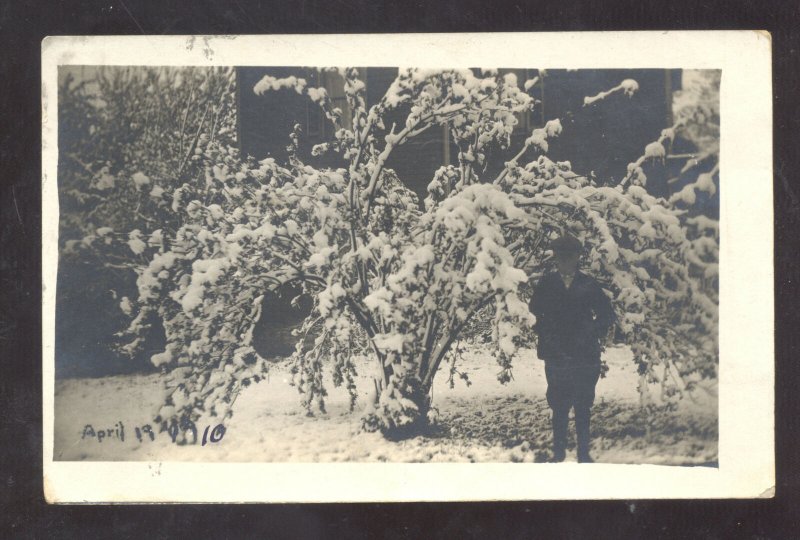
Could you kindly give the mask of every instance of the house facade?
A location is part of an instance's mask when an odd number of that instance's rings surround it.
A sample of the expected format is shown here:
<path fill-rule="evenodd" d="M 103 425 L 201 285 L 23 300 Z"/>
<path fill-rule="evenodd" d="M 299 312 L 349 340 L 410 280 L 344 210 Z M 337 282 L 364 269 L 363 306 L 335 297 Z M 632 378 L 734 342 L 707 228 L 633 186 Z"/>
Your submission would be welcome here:
<path fill-rule="evenodd" d="M 598 184 L 613 185 L 625 176 L 628 164 L 640 156 L 646 143 L 658 138 L 662 130 L 672 124 L 672 93 L 680 88 L 680 70 L 645 69 L 615 70 L 550 70 L 530 92 L 540 103 L 532 111 L 519 116 L 510 149 L 505 154 L 498 151 L 489 156 L 489 168 L 499 170 L 510 157 L 517 152 L 533 129 L 554 118 L 560 118 L 565 130 L 559 138 L 550 143 L 549 158 L 560 161 L 569 160 L 578 174 L 593 174 Z M 325 87 L 334 103 L 349 117 L 342 78 L 337 74 L 310 68 L 282 67 L 239 67 L 238 71 L 239 139 L 242 151 L 258 159 L 271 156 L 279 160 L 285 159 L 289 133 L 297 122 L 301 125 L 304 133 L 306 158 L 315 163 L 310 155 L 310 146 L 333 138 L 333 126 L 310 100 L 289 90 L 271 92 L 258 96 L 252 89 L 263 76 L 284 77 L 292 75 L 305 78 L 310 86 Z M 441 166 L 457 162 L 458 150 L 444 128 L 429 130 L 394 150 L 387 164 L 422 199 L 435 170 Z M 378 102 L 397 75 L 397 68 L 363 68 L 358 71 L 366 86 L 367 106 Z M 624 79 L 635 79 L 640 88 L 631 98 L 618 93 L 596 104 L 584 106 L 584 98 L 616 86 Z M 670 190 L 667 180 L 670 176 L 665 167 L 656 165 L 647 169 L 648 189 L 655 195 L 668 195 Z M 540 73 L 534 69 L 504 69 L 500 73 L 514 72 L 520 84 Z M 408 110 L 397 109 L 385 123 L 389 129 L 393 121 L 402 125 Z M 318 164 L 336 166 L 336 161 L 325 162 Z M 536 158 L 532 151 L 528 158 Z"/>

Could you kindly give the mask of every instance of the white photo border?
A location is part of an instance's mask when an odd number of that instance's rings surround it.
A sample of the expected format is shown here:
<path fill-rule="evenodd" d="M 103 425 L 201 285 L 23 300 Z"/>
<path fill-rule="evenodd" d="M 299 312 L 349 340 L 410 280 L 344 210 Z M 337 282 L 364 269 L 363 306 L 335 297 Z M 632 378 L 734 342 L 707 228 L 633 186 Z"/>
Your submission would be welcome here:
<path fill-rule="evenodd" d="M 42 123 L 43 458 L 45 499 L 52 503 L 115 502 L 357 502 L 705 498 L 749 498 L 774 496 L 775 476 L 774 427 L 774 314 L 771 37 L 762 30 L 689 31 L 439 34 L 283 35 L 261 36 L 63 36 L 46 38 L 42 43 Z M 722 69 L 721 110 L 720 271 L 719 468 L 608 464 L 470 463 L 236 463 L 144 462 L 65 462 L 53 460 L 55 291 L 58 255 L 57 130 L 57 71 L 59 65 L 409 66 L 430 67 Z"/>

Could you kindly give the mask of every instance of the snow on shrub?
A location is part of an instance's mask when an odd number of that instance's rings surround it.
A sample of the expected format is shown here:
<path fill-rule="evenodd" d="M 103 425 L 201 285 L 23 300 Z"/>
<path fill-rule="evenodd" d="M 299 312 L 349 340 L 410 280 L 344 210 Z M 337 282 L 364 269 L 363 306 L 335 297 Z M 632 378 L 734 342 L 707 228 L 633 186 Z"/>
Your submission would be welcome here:
<path fill-rule="evenodd" d="M 689 391 L 696 372 L 707 378 L 716 376 L 717 298 L 709 281 L 716 276 L 717 244 L 715 226 L 698 219 L 690 223 L 670 201 L 650 196 L 637 178 L 642 160 L 665 157 L 662 141 L 645 146 L 643 158 L 632 164 L 630 177 L 618 187 L 599 186 L 572 171 L 568 162 L 554 162 L 545 155 L 549 144 L 563 129 L 557 118 L 534 130 L 496 178 L 486 176 L 487 153 L 493 148 L 508 149 L 518 114 L 534 108 L 529 85 L 494 71 L 403 69 L 383 97 L 370 108 L 365 105 L 365 88 L 354 68 L 340 69 L 352 118 L 344 119 L 323 90 L 311 87 L 304 79 L 264 77 L 250 92 L 295 91 L 318 104 L 335 127 L 335 137 L 314 152 L 335 151 L 347 162 L 343 169 L 317 168 L 298 159 L 299 129 L 290 135 L 289 162 L 243 160 L 220 139 L 198 137 L 188 153 L 199 168 L 199 181 L 159 183 L 163 190 L 146 196 L 171 202 L 171 227 L 159 224 L 159 241 L 144 242 L 150 235 L 137 229 L 127 239 L 131 250 L 146 261 L 138 265 L 138 300 L 128 308 L 135 316 L 128 331 L 130 351 L 142 346 L 141 334 L 158 319 L 168 336 L 165 350 L 154 355 L 152 362 L 172 372 L 172 387 L 157 422 L 186 425 L 201 414 L 228 415 L 240 389 L 263 376 L 268 364 L 250 346 L 264 293 L 291 283 L 314 301 L 311 313 L 300 328 L 292 376 L 309 411 L 326 408 L 323 370 L 332 369 L 335 384 L 346 386 L 355 405 L 356 357 L 369 356 L 374 370 L 374 395 L 363 416 L 364 428 L 402 435 L 429 418 L 431 385 L 444 360 L 450 363 L 451 380 L 465 328 L 479 316 L 489 320 L 499 381 L 507 382 L 520 347 L 530 346 L 534 319 L 527 309 L 526 285 L 547 269 L 549 240 L 566 231 L 580 237 L 587 248 L 585 265 L 612 298 L 623 337 L 632 348 L 644 382 L 659 381 L 668 399 Z M 416 196 L 385 164 L 393 150 L 426 130 L 447 124 L 458 150 L 458 164 L 441 167 L 430 182 L 422 211 Z M 403 104 L 409 111 L 404 124 L 385 126 L 383 117 Z M 631 80 L 586 101 L 592 105 L 615 91 L 631 95 L 639 86 Z M 535 159 L 522 162 L 533 151 Z"/>

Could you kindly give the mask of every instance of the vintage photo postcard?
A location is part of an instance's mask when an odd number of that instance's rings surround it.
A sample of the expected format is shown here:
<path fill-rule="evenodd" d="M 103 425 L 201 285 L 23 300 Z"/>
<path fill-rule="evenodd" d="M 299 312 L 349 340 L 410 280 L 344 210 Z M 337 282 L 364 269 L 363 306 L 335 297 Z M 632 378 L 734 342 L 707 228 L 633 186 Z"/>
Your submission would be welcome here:
<path fill-rule="evenodd" d="M 769 34 L 755 31 L 512 34 L 52 37 L 42 42 L 44 487 L 49 502 L 297 502 L 770 497 L 774 492 L 774 411 L 771 48 Z"/>

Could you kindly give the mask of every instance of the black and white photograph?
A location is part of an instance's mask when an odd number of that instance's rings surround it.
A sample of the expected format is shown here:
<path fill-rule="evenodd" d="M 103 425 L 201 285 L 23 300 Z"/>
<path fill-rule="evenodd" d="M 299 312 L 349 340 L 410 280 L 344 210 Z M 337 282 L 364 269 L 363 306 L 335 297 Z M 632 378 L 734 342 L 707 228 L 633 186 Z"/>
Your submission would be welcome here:
<path fill-rule="evenodd" d="M 52 345 L 45 408 L 52 411 L 52 462 L 117 462 L 506 464 L 580 477 L 602 465 L 653 465 L 660 471 L 720 471 L 725 363 L 721 363 L 721 276 L 738 241 L 720 233 L 731 188 L 722 127 L 729 120 L 720 98 L 729 83 L 725 67 L 662 64 L 606 67 L 542 64 L 532 52 L 527 63 L 473 63 L 468 55 L 448 66 L 396 63 L 285 62 L 224 62 L 207 38 L 186 38 L 181 46 L 207 63 L 143 62 L 68 62 L 55 65 L 57 126 L 52 137 L 57 174 L 49 184 L 57 200 L 56 237 L 44 246 L 53 256 Z M 770 355 L 749 360 L 771 365 Z"/>

